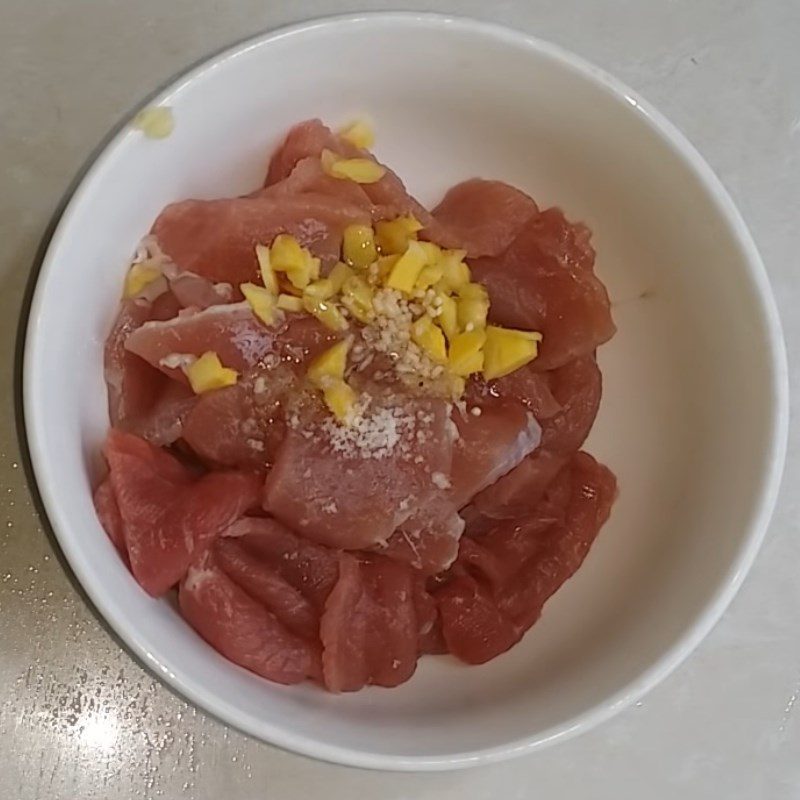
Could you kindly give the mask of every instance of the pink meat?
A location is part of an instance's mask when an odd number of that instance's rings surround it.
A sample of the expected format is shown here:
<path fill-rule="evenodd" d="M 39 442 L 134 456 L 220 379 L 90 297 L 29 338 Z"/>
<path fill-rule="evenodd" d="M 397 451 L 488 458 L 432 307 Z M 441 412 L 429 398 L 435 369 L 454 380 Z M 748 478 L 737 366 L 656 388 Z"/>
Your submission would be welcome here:
<path fill-rule="evenodd" d="M 593 356 L 587 356 L 573 361 L 549 374 L 549 381 L 552 397 L 561 405 L 558 412 L 542 419 L 542 438 L 540 446 L 514 469 L 477 495 L 474 500 L 474 506 L 482 515 L 493 518 L 513 518 L 527 513 L 536 506 L 546 487 L 563 466 L 582 445 L 588 435 L 598 411 L 602 390 L 602 380 L 600 371 Z"/>
<path fill-rule="evenodd" d="M 127 550 L 125 540 L 124 525 L 110 479 L 106 478 L 95 490 L 93 498 L 95 507 L 102 526 L 111 541 L 122 556 L 127 562 Z"/>
<path fill-rule="evenodd" d="M 441 227 L 436 241 L 450 247 L 467 249 L 468 257 L 497 256 L 504 252 L 525 225 L 538 214 L 538 208 L 532 198 L 504 182 L 474 178 L 452 186 L 432 213 L 436 221 Z"/>
<path fill-rule="evenodd" d="M 450 495 L 457 508 L 463 507 L 480 491 L 491 485 L 512 470 L 536 448 L 541 439 L 541 429 L 533 414 L 520 403 L 513 401 L 509 402 L 489 397 L 482 404 L 470 407 L 481 410 L 480 417 L 469 412 L 465 414 L 454 412 L 453 417 L 459 433 L 454 445 Z"/>
<path fill-rule="evenodd" d="M 282 180 L 294 178 L 293 171 L 303 166 L 304 162 L 318 161 L 323 148 L 347 158 L 357 157 L 375 159 L 369 151 L 358 149 L 335 134 L 317 118 L 300 123 L 292 128 L 281 146 L 272 157 L 265 184 L 271 188 Z M 386 174 L 376 183 L 361 185 L 360 189 L 371 205 L 373 220 L 387 219 L 411 213 L 425 226 L 432 225 L 431 232 L 438 233 L 440 228 L 427 210 L 409 194 L 400 178 L 383 164 Z M 347 192 L 355 192 L 349 186 Z M 338 182 L 348 184 L 349 180 Z"/>
<path fill-rule="evenodd" d="M 545 602 L 580 567 L 600 529 L 607 519 L 616 494 L 616 482 L 612 473 L 585 453 L 578 453 L 560 473 L 552 490 L 556 499 L 538 516 L 499 523 L 495 529 L 475 540 L 466 539 L 452 579 L 436 592 L 444 637 L 449 651 L 467 663 L 484 663 L 512 647 L 539 617 Z"/>
<path fill-rule="evenodd" d="M 337 582 L 326 603 L 320 629 L 323 648 L 322 662 L 325 687 L 334 692 L 353 691 L 369 684 L 391 687 L 399 685 L 409 679 L 415 670 L 419 647 L 419 623 L 415 601 L 415 577 L 408 568 L 381 556 L 359 557 L 343 553 L 339 556 L 339 574 Z"/>
<path fill-rule="evenodd" d="M 163 363 L 171 355 L 190 355 L 199 356 L 208 351 L 214 351 L 225 366 L 243 372 L 266 361 L 276 363 L 287 359 L 299 364 L 319 353 L 338 337 L 309 315 L 289 315 L 272 326 L 267 326 L 254 315 L 248 303 L 241 302 L 233 304 L 213 306 L 201 311 L 187 310 L 170 320 L 146 323 L 129 335 L 125 344 L 127 349 L 176 380 L 187 383 L 182 369 Z"/>
<path fill-rule="evenodd" d="M 120 305 L 116 319 L 104 346 L 104 375 L 108 391 L 109 413 L 112 425 L 135 421 L 147 416 L 164 385 L 160 375 L 149 365 L 124 348 L 129 335 L 147 321 L 168 319 L 177 313 L 178 307 L 174 297 L 168 292 L 154 301 L 149 301 L 141 298 L 124 300 Z"/>
<path fill-rule="evenodd" d="M 238 521 L 224 532 L 224 537 L 234 539 L 246 550 L 265 564 L 269 564 L 292 586 L 303 594 L 320 614 L 338 576 L 338 560 L 335 552 L 299 536 L 274 519 L 246 517 Z"/>
<path fill-rule="evenodd" d="M 329 414 L 321 409 L 297 420 L 287 431 L 286 437 L 266 481 L 264 506 L 266 510 L 301 534 L 329 546 L 346 549 L 364 549 L 386 542 L 395 530 L 416 515 L 416 524 L 421 525 L 428 502 L 441 497 L 441 484 L 449 475 L 452 451 L 446 404 L 440 400 L 408 397 L 384 401 L 377 397 L 365 415 L 368 421 L 354 430 L 368 430 L 358 438 L 356 447 L 340 444 L 345 429 L 333 424 Z M 374 449 L 389 434 L 393 437 L 391 445 Z M 435 509 L 434 520 L 441 519 L 441 509 Z"/>
<path fill-rule="evenodd" d="M 312 641 L 318 641 L 320 616 L 326 600 L 338 577 L 338 566 L 336 553 L 298 537 L 275 520 L 262 518 L 243 518 L 228 529 L 214 544 L 215 558 L 225 573 L 238 585 L 263 604 L 291 631 Z"/>
<path fill-rule="evenodd" d="M 459 542 L 465 527 L 464 521 L 456 511 L 456 507 L 447 490 L 441 490 L 428 500 L 421 509 L 392 533 L 386 542 L 372 547 L 375 551 L 394 560 L 405 563 L 418 570 L 425 575 L 432 575 L 448 568 L 457 557 Z"/>
<path fill-rule="evenodd" d="M 193 563 L 179 587 L 179 607 L 184 618 L 211 646 L 231 661 L 267 679 L 283 684 L 299 683 L 308 677 L 317 677 L 320 672 L 318 646 L 288 631 L 267 608 L 234 583 L 219 567 L 213 554 L 206 551 Z"/>
<path fill-rule="evenodd" d="M 311 193 L 295 194 L 261 192 L 247 197 L 212 200 L 188 200 L 168 205 L 153 224 L 152 232 L 161 248 L 179 269 L 190 271 L 216 282 L 227 282 L 237 286 L 242 282 L 258 280 L 258 266 L 254 249 L 257 243 L 270 244 L 279 233 L 289 233 L 327 263 L 338 259 L 343 229 L 349 224 L 369 222 L 370 216 L 363 208 L 342 202 L 332 203 L 329 196 Z"/>
<path fill-rule="evenodd" d="M 215 283 L 204 277 L 188 271 L 180 271 L 171 264 L 171 269 L 167 269 L 170 289 L 181 308 L 203 309 L 213 306 L 228 303 L 241 297 L 230 283 Z"/>
<path fill-rule="evenodd" d="M 262 469 L 273 462 L 285 436 L 285 414 L 284 405 L 298 385 L 298 377 L 292 369 L 284 364 L 273 368 L 248 372 L 236 385 L 202 395 L 187 417 L 183 427 L 183 439 L 203 462 L 217 466 Z"/>
<path fill-rule="evenodd" d="M 258 475 L 242 473 L 211 473 L 197 479 L 172 455 L 132 435 L 111 429 L 103 449 L 110 469 L 109 478 L 122 522 L 122 538 L 125 542 L 132 572 L 137 581 L 151 595 L 158 596 L 166 592 L 184 575 L 193 556 L 206 548 L 215 537 L 257 502 L 261 481 Z"/>
<path fill-rule="evenodd" d="M 559 209 L 549 209 L 531 219 L 501 256 L 480 258 L 471 262 L 473 279 L 486 285 L 491 299 L 490 319 L 500 325 L 543 332 L 543 340 L 534 367 L 539 371 L 552 369 L 563 365 L 574 358 L 588 355 L 613 336 L 615 329 L 610 313 L 610 305 L 606 288 L 593 272 L 594 252 L 589 243 L 589 232 L 585 226 L 569 224 Z"/>

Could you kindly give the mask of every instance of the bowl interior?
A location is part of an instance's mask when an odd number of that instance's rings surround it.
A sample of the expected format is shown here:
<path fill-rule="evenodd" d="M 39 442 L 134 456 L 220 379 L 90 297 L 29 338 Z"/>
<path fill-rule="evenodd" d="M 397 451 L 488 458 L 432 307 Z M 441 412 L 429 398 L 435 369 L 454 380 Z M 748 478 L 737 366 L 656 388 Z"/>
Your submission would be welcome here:
<path fill-rule="evenodd" d="M 319 757 L 368 766 L 421 768 L 467 764 L 534 746 L 602 718 L 679 660 L 719 612 L 759 536 L 776 478 L 780 400 L 777 346 L 764 280 L 745 232 L 735 234 L 725 204 L 651 117 L 604 78 L 547 46 L 486 25 L 424 17 L 385 15 L 310 25 L 252 42 L 181 79 L 164 96 L 175 112 L 176 130 L 166 141 L 151 141 L 130 130 L 113 142 L 77 193 L 51 245 L 33 309 L 26 361 L 27 417 L 37 478 L 58 538 L 85 588 L 114 627 L 144 660 L 182 692 L 223 719 L 270 741 Z M 396 690 L 370 689 L 350 696 L 331 696 L 309 686 L 286 688 L 269 684 L 226 662 L 194 634 L 167 601 L 151 601 L 134 583 L 104 535 L 92 510 L 91 487 L 107 422 L 101 347 L 113 316 L 127 257 L 165 203 L 187 197 L 210 198 L 253 190 L 262 178 L 269 153 L 292 123 L 315 115 L 335 126 L 365 112 L 376 122 L 378 152 L 423 202 L 432 203 L 455 181 L 476 175 L 504 179 L 529 192 L 543 206 L 555 204 L 593 228 L 599 273 L 609 288 L 620 333 L 599 355 L 606 382 L 602 408 L 588 447 L 619 476 L 620 500 L 583 568 L 547 605 L 542 619 L 516 649 L 485 666 L 467 668 L 446 657 L 424 657 L 413 680 Z"/>

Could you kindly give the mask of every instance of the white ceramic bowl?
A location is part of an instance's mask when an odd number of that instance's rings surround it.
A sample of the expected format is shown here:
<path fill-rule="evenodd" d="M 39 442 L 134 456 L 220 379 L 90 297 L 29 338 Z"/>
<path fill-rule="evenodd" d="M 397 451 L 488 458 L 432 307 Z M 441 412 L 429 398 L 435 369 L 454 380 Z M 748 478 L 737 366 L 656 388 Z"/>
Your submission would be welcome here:
<path fill-rule="evenodd" d="M 474 21 L 414 14 L 376 14 L 317 21 L 261 36 L 223 53 L 176 81 L 155 100 L 173 106 L 177 125 L 171 138 L 156 142 L 126 128 L 111 141 L 76 191 L 50 244 L 32 307 L 25 358 L 25 412 L 32 458 L 46 510 L 67 558 L 97 608 L 141 660 L 182 694 L 226 722 L 269 742 L 321 759 L 383 769 L 442 769 L 482 763 L 520 754 L 587 729 L 642 695 L 680 662 L 716 622 L 750 566 L 768 522 L 781 473 L 787 421 L 787 382 L 779 323 L 763 267 L 747 229 L 719 181 L 684 137 L 634 93 L 573 55 L 520 33 Z M 243 193 L 259 185 L 269 153 L 292 123 L 314 115 L 338 125 L 365 111 L 376 120 L 379 153 L 424 202 L 434 202 L 451 183 L 475 175 L 505 179 L 593 227 L 600 274 L 609 287 L 619 334 L 600 352 L 606 391 L 589 448 L 617 472 L 622 494 L 582 570 L 547 605 L 542 619 L 513 651 L 482 667 L 464 667 L 447 658 L 423 658 L 415 678 L 400 688 L 333 697 L 311 686 L 280 688 L 230 664 L 205 644 L 166 601 L 153 601 L 135 585 L 96 521 L 90 490 L 107 421 L 101 354 L 129 254 L 160 209 L 171 200 Z"/>

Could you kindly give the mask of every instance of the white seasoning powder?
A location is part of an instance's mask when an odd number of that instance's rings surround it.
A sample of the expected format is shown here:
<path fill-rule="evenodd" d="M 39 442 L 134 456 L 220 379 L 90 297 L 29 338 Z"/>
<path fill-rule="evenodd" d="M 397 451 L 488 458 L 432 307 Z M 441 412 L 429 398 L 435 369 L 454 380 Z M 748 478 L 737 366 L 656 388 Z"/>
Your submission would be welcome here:
<path fill-rule="evenodd" d="M 431 479 L 435 486 L 440 489 L 444 490 L 450 488 L 451 484 L 449 479 L 444 473 L 436 471 L 431 474 Z"/>

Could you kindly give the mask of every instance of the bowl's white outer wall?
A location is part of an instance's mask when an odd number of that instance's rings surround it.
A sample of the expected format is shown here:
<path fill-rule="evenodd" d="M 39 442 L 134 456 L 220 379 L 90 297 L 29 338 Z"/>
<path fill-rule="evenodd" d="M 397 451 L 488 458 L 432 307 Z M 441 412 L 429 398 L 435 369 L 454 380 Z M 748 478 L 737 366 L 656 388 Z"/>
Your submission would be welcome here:
<path fill-rule="evenodd" d="M 99 611 L 142 661 L 183 695 L 230 724 L 276 745 L 329 761 L 378 769 L 432 770 L 469 766 L 521 754 L 592 727 L 641 696 L 681 662 L 715 623 L 735 593 L 760 546 L 777 494 L 787 433 L 787 374 L 778 317 L 758 251 L 726 191 L 697 152 L 667 120 L 619 82 L 562 49 L 511 30 L 476 21 L 425 14 L 380 13 L 309 22 L 257 37 L 211 59 L 175 82 L 155 100 L 175 107 L 176 133 L 157 143 L 125 128 L 110 142 L 83 180 L 63 214 L 43 263 L 31 311 L 25 350 L 24 409 L 32 463 L 46 511 L 69 563 Z M 598 267 L 611 292 L 620 334 L 601 354 L 606 381 L 604 403 L 590 447 L 619 474 L 622 494 L 613 515 L 581 572 L 548 605 L 543 618 L 520 646 L 483 668 L 463 668 L 446 659 L 424 659 L 415 678 L 403 687 L 334 698 L 310 687 L 274 687 L 229 664 L 198 639 L 167 602 L 152 600 L 139 591 L 104 536 L 93 512 L 89 487 L 98 470 L 97 448 L 107 423 L 100 355 L 128 254 L 160 208 L 171 199 L 238 193 L 254 187 L 270 147 L 293 121 L 316 114 L 337 123 L 365 109 L 378 121 L 379 152 L 427 203 L 454 181 L 477 173 L 506 179 L 592 225 L 599 254 Z"/>

